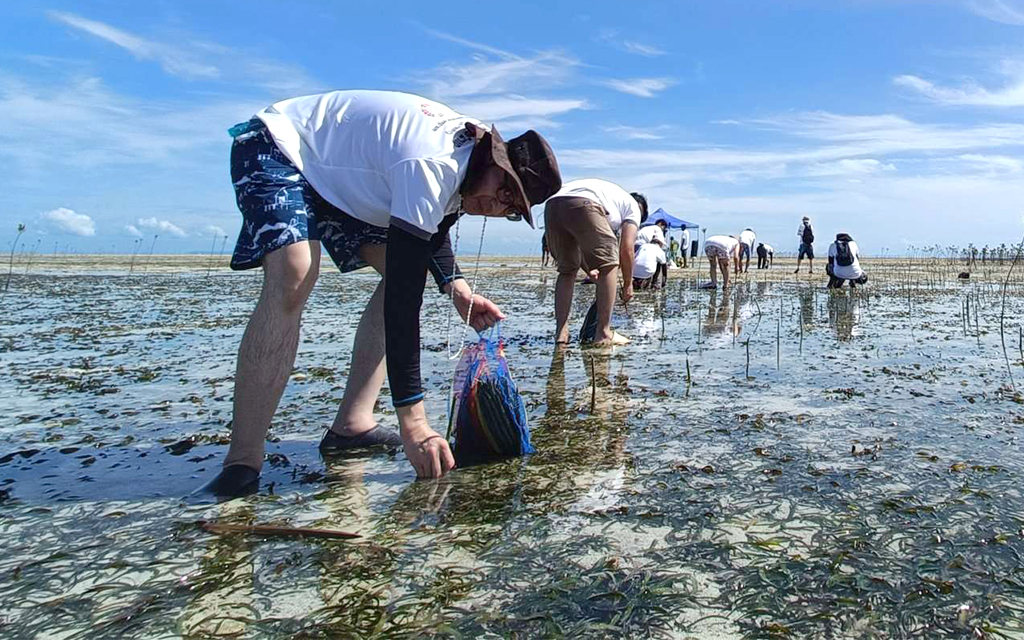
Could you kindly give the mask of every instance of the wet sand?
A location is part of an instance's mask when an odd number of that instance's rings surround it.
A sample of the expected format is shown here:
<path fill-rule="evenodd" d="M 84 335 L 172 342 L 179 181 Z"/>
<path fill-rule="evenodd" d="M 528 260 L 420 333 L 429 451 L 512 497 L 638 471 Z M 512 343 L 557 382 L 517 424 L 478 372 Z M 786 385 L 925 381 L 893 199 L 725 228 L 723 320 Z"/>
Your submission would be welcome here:
<path fill-rule="evenodd" d="M 1002 289 L 1010 264 L 976 264 L 966 282 L 957 278 L 964 264 L 929 258 L 864 260 L 872 282 L 864 289 L 827 292 L 819 260 L 814 276 L 792 274 L 793 260 L 777 259 L 774 270 L 746 273 L 729 291 L 701 292 L 708 265 L 670 272 L 669 287 L 616 307 L 614 323 L 635 342 L 613 351 L 551 345 L 554 271 L 529 258 L 485 257 L 479 269 L 467 258 L 462 269 L 510 315 L 503 331 L 510 363 L 525 398 L 538 452 L 529 458 L 455 471 L 439 482 L 416 482 L 401 452 L 323 461 L 314 448 L 344 389 L 353 330 L 376 277 L 364 272 L 342 276 L 326 265 L 306 311 L 297 364 L 275 420 L 259 495 L 221 505 L 188 505 L 181 498 L 216 472 L 229 430 L 234 352 L 260 289 L 258 272 L 235 273 L 203 256 L 68 256 L 40 256 L 16 263 L 0 335 L 0 528 L 8 545 L 0 564 L 0 590 L 6 637 L 410 636 L 421 633 L 538 637 L 964 637 L 976 633 L 1024 638 L 1024 483 L 1021 319 L 1024 315 L 1024 273 L 1016 269 Z M 463 335 L 444 299 L 428 290 L 422 316 L 428 416 L 443 431 L 452 363 L 447 357 Z M 335 528 L 364 534 L 357 542 L 210 535 L 193 525 L 196 520 Z M 593 288 L 579 284 L 573 308 L 577 324 L 593 298 Z M 385 396 L 378 419 L 396 425 Z"/>

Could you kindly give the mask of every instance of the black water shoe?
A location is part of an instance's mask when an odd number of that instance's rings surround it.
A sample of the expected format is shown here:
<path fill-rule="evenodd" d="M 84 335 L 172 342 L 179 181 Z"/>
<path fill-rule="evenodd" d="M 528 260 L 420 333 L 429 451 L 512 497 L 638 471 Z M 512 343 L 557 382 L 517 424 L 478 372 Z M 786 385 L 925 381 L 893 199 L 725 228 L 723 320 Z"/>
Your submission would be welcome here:
<path fill-rule="evenodd" d="M 400 448 L 404 445 L 398 432 L 388 430 L 378 425 L 365 432 L 352 436 L 345 436 L 327 429 L 319 445 L 319 449 L 322 455 L 329 456 L 338 455 L 353 451 L 378 448 L 395 449 Z"/>
<path fill-rule="evenodd" d="M 196 497 L 210 496 L 219 499 L 229 499 L 253 494 L 258 490 L 260 474 L 259 472 L 245 465 L 231 465 L 221 469 L 220 474 L 191 494 Z"/>

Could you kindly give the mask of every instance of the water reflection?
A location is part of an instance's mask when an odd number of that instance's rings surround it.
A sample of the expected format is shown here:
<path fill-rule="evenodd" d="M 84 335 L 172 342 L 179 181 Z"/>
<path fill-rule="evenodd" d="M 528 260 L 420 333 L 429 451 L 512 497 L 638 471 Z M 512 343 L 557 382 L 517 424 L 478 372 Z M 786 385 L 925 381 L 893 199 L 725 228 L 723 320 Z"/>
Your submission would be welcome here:
<path fill-rule="evenodd" d="M 704 326 L 704 334 L 710 337 L 723 335 L 733 337 L 738 336 L 742 329 L 740 318 L 741 305 L 739 302 L 741 293 L 738 288 L 735 292 L 737 299 L 737 304 L 732 304 L 732 293 L 727 291 L 722 293 L 716 290 L 710 292 Z"/>
<path fill-rule="evenodd" d="M 856 294 L 848 290 L 833 289 L 829 291 L 828 305 L 829 323 L 835 332 L 838 341 L 848 341 L 857 335 L 857 327 L 860 317 L 860 300 Z"/>
<path fill-rule="evenodd" d="M 797 290 L 800 312 L 800 319 L 803 326 L 803 331 L 808 332 L 812 330 L 815 322 L 816 290 L 813 288 L 803 287 Z"/>

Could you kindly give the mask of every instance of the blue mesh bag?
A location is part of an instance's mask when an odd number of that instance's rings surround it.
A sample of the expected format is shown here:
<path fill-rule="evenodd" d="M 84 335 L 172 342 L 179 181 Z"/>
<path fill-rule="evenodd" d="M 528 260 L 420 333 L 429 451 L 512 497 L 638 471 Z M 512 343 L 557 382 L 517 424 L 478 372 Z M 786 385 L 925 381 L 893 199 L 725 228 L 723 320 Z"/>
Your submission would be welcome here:
<path fill-rule="evenodd" d="M 485 334 L 481 332 L 479 342 L 467 347 L 456 369 L 452 417 L 454 424 L 454 440 L 453 451 L 457 467 L 468 466 L 535 452 L 530 440 L 525 404 L 511 375 L 504 352 L 498 326 Z"/>

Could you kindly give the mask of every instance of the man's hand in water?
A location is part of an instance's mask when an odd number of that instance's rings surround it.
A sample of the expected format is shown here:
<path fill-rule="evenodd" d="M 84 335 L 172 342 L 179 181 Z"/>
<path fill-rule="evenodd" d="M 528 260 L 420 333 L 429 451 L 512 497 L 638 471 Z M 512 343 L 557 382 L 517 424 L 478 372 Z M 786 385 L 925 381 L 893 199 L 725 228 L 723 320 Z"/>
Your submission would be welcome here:
<path fill-rule="evenodd" d="M 439 434 L 430 428 L 425 415 L 424 402 L 419 402 L 414 405 L 396 408 L 400 424 L 400 433 L 406 455 L 416 472 L 418 478 L 440 478 L 453 468 L 455 464 L 448 442 Z"/>
<path fill-rule="evenodd" d="M 453 282 L 454 291 L 452 294 L 453 302 L 461 317 L 465 320 L 471 308 L 472 317 L 470 321 L 471 326 L 478 331 L 492 326 L 506 317 L 497 305 L 485 297 L 473 294 L 469 286 L 463 278 Z"/>

